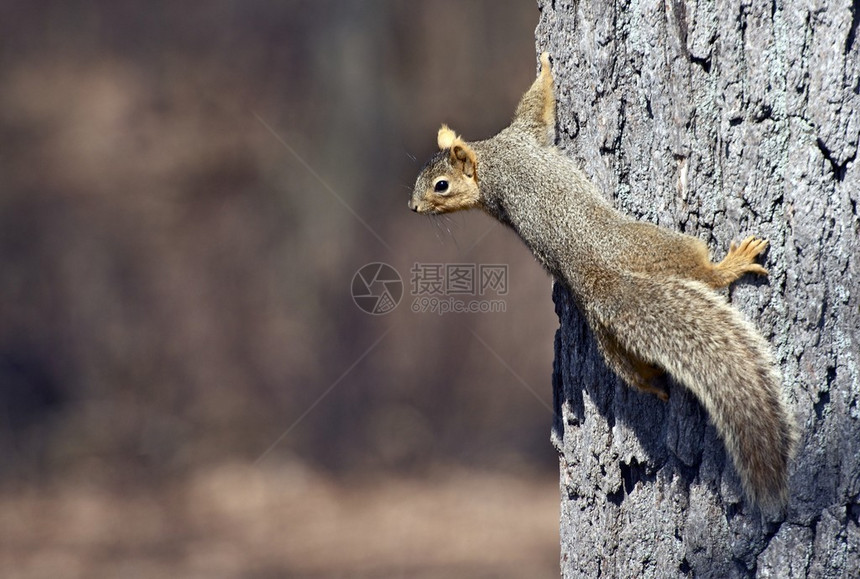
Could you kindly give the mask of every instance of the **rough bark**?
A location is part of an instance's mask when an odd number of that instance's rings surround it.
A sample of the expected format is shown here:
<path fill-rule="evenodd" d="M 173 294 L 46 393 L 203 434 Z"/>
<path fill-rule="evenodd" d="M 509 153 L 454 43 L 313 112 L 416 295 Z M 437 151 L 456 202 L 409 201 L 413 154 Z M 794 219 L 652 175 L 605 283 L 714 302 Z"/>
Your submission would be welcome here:
<path fill-rule="evenodd" d="M 860 570 L 860 288 L 858 282 L 860 171 L 857 154 L 860 125 L 860 43 L 857 39 L 860 5 L 856 2 L 684 2 L 581 2 L 541 0 L 537 48 L 551 52 L 557 85 L 559 143 L 623 212 L 705 239 L 716 258 L 722 258 L 731 241 L 754 233 L 772 242 L 762 262 L 771 272 L 767 279 L 744 278 L 729 291 L 729 298 L 771 342 L 802 435 L 791 469 L 789 508 L 782 519 L 767 518 L 744 500 L 734 469 L 702 406 L 681 386 L 672 383 L 668 404 L 626 388 L 604 365 L 586 326 L 564 288 L 556 285 L 554 298 L 561 325 L 557 334 L 554 385 L 557 419 L 552 436 L 560 454 L 562 576 L 659 577 L 681 576 L 848 577 Z"/>

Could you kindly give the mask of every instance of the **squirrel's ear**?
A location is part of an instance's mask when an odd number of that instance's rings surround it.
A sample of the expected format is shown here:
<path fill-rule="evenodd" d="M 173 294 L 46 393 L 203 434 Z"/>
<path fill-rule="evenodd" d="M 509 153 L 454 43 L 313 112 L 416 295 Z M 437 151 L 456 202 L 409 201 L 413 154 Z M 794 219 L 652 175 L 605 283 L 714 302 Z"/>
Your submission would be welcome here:
<path fill-rule="evenodd" d="M 475 153 L 468 144 L 464 141 L 452 130 L 448 126 L 443 124 L 438 132 L 437 141 L 440 150 L 450 150 L 450 160 L 452 165 L 461 170 L 468 178 L 474 178 L 476 173 L 476 168 L 477 162 Z"/>
<path fill-rule="evenodd" d="M 439 130 L 437 136 L 437 143 L 440 149 L 440 150 L 450 149 L 457 138 L 456 133 L 447 126 L 444 123 Z"/>
<path fill-rule="evenodd" d="M 450 159 L 453 166 L 459 169 L 469 178 L 476 178 L 477 159 L 474 151 L 461 138 L 457 137 L 451 147 Z"/>

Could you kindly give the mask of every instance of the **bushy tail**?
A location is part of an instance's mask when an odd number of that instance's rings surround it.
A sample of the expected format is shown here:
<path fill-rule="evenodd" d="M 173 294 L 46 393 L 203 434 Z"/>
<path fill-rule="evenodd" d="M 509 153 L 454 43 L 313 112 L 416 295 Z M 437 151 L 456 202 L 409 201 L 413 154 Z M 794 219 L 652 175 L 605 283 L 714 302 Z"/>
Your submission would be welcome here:
<path fill-rule="evenodd" d="M 788 499 L 787 465 L 792 455 L 797 436 L 794 421 L 783 399 L 780 380 L 767 344 L 760 334 L 716 293 L 702 283 L 673 278 L 656 280 L 629 273 L 619 280 L 622 291 L 610 293 L 626 298 L 602 302 L 595 313 L 599 322 L 613 333 L 619 345 L 634 355 L 665 370 L 695 394 L 707 410 L 733 460 L 747 496 L 755 503 L 765 508 L 783 508 Z"/>

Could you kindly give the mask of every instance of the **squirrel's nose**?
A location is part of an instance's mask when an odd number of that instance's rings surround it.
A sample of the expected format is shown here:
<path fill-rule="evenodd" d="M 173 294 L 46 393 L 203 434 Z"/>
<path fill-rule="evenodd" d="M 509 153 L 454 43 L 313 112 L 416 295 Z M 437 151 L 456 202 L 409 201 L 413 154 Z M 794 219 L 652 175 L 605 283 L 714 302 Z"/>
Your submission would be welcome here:
<path fill-rule="evenodd" d="M 413 211 L 417 212 L 418 208 L 416 202 L 415 204 L 411 198 L 408 202 L 408 207 Z"/>

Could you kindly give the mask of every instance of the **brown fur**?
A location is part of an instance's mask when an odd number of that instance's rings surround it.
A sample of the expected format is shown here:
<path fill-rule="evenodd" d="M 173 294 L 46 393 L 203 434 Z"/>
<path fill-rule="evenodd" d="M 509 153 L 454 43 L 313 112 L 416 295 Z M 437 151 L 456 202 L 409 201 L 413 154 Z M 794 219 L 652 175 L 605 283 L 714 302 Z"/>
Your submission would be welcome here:
<path fill-rule="evenodd" d="M 541 54 L 541 73 L 523 97 L 510 126 L 486 141 L 467 143 L 444 125 L 437 138 L 440 149 L 419 174 L 409 206 L 419 213 L 441 213 L 479 207 L 516 231 L 544 267 L 570 290 L 588 322 L 607 363 L 628 385 L 665 399 L 669 396 L 654 380 L 665 371 L 697 396 L 709 413 L 731 455 L 748 498 L 761 506 L 781 508 L 788 499 L 787 470 L 797 436 L 793 419 L 782 397 L 780 378 L 766 342 L 754 328 L 712 289 L 725 287 L 746 273 L 768 274 L 755 260 L 768 243 L 752 236 L 731 247 L 722 262 L 711 262 L 706 245 L 698 239 L 625 217 L 609 205 L 571 160 L 554 147 L 555 102 L 548 54 Z M 436 191 L 440 180 L 446 183 L 445 191 Z"/>

